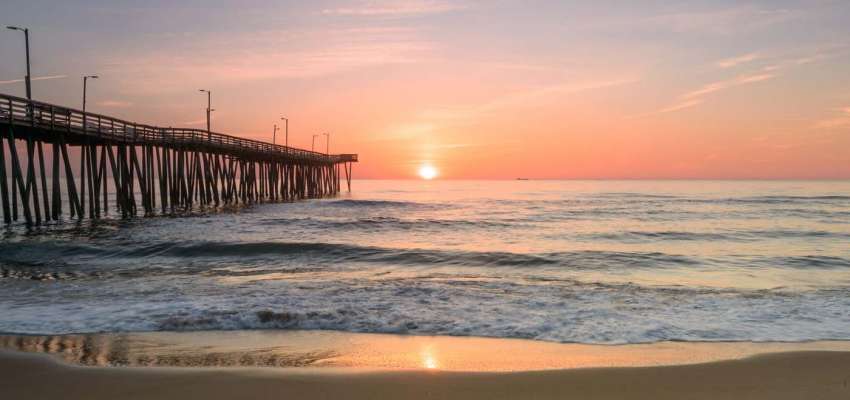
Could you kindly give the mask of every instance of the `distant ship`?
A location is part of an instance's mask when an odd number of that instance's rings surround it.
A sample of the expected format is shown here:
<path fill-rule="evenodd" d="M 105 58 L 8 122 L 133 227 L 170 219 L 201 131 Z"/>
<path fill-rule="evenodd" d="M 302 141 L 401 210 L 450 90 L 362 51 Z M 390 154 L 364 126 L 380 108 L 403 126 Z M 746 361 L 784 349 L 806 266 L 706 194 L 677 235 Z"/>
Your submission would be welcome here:
<path fill-rule="evenodd" d="M 529 178 L 516 178 L 516 180 L 524 180 L 522 181 L 526 180 L 529 180 Z"/>

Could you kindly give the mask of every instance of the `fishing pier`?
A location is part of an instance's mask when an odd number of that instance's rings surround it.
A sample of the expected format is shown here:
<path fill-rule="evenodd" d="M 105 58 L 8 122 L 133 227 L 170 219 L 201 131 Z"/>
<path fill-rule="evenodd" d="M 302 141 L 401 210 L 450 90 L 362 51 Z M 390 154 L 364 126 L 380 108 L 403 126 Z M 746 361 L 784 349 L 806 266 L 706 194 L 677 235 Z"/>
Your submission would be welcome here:
<path fill-rule="evenodd" d="M 9 224 L 22 217 L 27 225 L 37 225 L 62 218 L 65 212 L 72 218 L 100 219 L 113 211 L 122 217 L 186 212 L 198 208 L 290 201 L 336 195 L 340 191 L 342 173 L 350 192 L 352 164 L 357 161 L 357 154 L 325 154 L 202 130 L 151 126 L 0 93 L 0 196 L 4 223 Z M 78 149 L 79 154 L 69 151 L 69 147 Z"/>

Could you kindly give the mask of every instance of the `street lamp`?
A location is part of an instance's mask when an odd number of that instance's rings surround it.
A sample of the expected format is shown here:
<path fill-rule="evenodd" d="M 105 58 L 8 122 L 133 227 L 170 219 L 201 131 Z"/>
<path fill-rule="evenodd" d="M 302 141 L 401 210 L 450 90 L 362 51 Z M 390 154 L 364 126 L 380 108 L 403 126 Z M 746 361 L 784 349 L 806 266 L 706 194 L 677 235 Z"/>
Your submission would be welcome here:
<path fill-rule="evenodd" d="M 312 134 L 312 140 L 311 151 L 315 152 L 315 138 L 319 136 L 318 134 L 314 134 L 313 136 Z"/>
<path fill-rule="evenodd" d="M 326 154 L 329 154 L 329 147 L 330 133 L 324 133 L 322 134 L 326 136 Z"/>
<path fill-rule="evenodd" d="M 85 75 L 87 76 L 83 76 L 83 97 L 82 110 L 85 114 L 86 110 L 86 106 L 87 88 L 87 80 L 90 79 L 96 79 L 100 78 L 96 75 Z"/>
<path fill-rule="evenodd" d="M 7 26 L 7 29 L 14 30 L 22 31 L 25 36 L 26 60 L 26 64 L 27 70 L 25 80 L 27 100 L 32 100 L 31 89 L 30 62 L 29 47 L 29 43 L 28 28 L 22 28 L 14 26 Z"/>
<path fill-rule="evenodd" d="M 210 123 L 210 115 L 212 111 L 214 111 L 211 107 L 211 93 L 209 90 L 201 89 L 198 91 L 207 93 L 208 97 L 208 105 L 206 109 L 206 113 L 207 131 L 209 133 L 211 132 Z"/>
<path fill-rule="evenodd" d="M 289 148 L 288 147 L 288 118 L 286 117 L 280 117 L 282 118 L 280 119 L 285 121 L 285 147 Z"/>
<path fill-rule="evenodd" d="M 276 133 L 278 129 L 277 125 L 275 124 L 274 123 L 273 134 L 273 144 L 276 144 Z"/>

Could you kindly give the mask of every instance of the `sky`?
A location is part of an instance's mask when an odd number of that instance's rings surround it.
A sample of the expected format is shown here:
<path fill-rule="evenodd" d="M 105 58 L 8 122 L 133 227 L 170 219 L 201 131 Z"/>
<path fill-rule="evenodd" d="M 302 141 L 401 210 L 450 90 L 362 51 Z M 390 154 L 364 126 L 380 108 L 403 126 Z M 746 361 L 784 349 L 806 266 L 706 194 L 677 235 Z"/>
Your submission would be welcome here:
<path fill-rule="evenodd" d="M 443 179 L 849 179 L 850 175 L 850 11 L 849 1 L 539 1 L 409 0 L 387 1 L 78 1 L 4 0 L 0 6 L 0 24 L 30 27 L 34 99 L 81 108 L 82 75 L 97 74 L 101 78 L 89 82 L 88 110 L 146 124 L 205 128 L 206 96 L 197 90 L 212 90 L 212 130 L 268 142 L 281 117 L 289 118 L 289 145 L 310 149 L 316 133 L 316 150 L 325 151 L 327 131 L 331 153 L 358 153 L 361 161 L 354 167 L 355 178 L 413 178 L 424 164 L 432 165 Z M 24 96 L 25 71 L 23 34 L 5 29 L 0 34 L 0 92 Z"/>

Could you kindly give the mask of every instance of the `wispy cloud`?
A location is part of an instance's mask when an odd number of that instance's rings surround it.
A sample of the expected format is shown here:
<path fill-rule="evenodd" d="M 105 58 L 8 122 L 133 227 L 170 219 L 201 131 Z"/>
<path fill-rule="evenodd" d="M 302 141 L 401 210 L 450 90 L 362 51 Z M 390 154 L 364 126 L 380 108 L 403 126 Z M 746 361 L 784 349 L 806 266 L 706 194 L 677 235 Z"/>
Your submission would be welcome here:
<path fill-rule="evenodd" d="M 605 89 L 635 83 L 639 79 L 629 78 L 620 78 L 622 79 L 596 80 L 576 83 L 556 84 L 538 87 L 506 95 L 484 103 L 470 106 L 446 107 L 427 110 L 423 113 L 423 117 L 430 121 L 455 122 L 466 122 L 504 109 L 529 103 L 547 96 L 572 94 L 592 90 Z"/>
<path fill-rule="evenodd" d="M 645 15 L 624 14 L 592 18 L 579 23 L 579 27 L 593 30 L 643 32 L 659 32 L 694 35 L 712 35 L 727 36 L 766 29 L 785 22 L 800 18 L 804 13 L 799 10 L 792 10 L 780 8 L 771 8 L 752 5 L 737 4 L 732 6 L 707 8 L 687 7 L 681 7 L 677 10 L 668 10 Z M 646 7 L 648 11 L 653 7 Z"/>
<path fill-rule="evenodd" d="M 634 83 L 638 79 L 624 79 L 596 80 L 583 82 L 563 83 L 541 86 L 506 94 L 488 101 L 469 104 L 435 106 L 421 110 L 411 121 L 393 126 L 386 130 L 385 134 L 374 137 L 372 141 L 398 140 L 405 139 L 429 137 L 445 128 L 464 126 L 478 122 L 496 113 L 512 108 L 530 104 L 548 96 L 565 95 L 592 90 L 599 90 Z M 434 148 L 456 149 L 454 148 L 490 146 L 484 143 L 438 144 L 432 144 Z M 500 140 L 501 144 L 507 143 Z"/>
<path fill-rule="evenodd" d="M 301 31 L 297 32 L 277 30 L 239 35 L 206 37 L 202 40 L 185 39 L 169 46 L 142 53 L 128 53 L 104 60 L 103 64 L 124 70 L 126 76 L 142 76 L 159 81 L 158 85 L 143 84 L 137 79 L 125 82 L 135 90 L 146 91 L 154 87 L 184 86 L 203 77 L 204 81 L 228 83 L 267 79 L 298 79 L 319 77 L 376 66 L 422 62 L 432 58 L 434 43 L 421 38 L 417 30 L 403 27 L 381 27 Z M 298 36 L 298 41 L 291 40 L 291 36 Z"/>
<path fill-rule="evenodd" d="M 653 113 L 645 114 L 639 116 L 645 116 L 673 112 L 684 109 L 689 108 L 700 104 L 704 101 L 700 98 L 695 98 L 691 99 L 688 99 L 661 109 Z"/>
<path fill-rule="evenodd" d="M 691 91 L 681 94 L 674 103 L 652 112 L 637 115 L 632 118 L 637 118 L 673 112 L 694 107 L 703 103 L 706 97 L 719 92 L 738 87 L 771 80 L 781 75 L 782 71 L 788 69 L 812 63 L 829 57 L 829 53 L 821 51 L 809 56 L 788 58 L 783 60 L 774 59 L 772 64 L 760 66 L 752 72 L 728 79 L 711 82 Z M 715 66 L 725 69 L 762 59 L 765 57 L 758 53 L 751 53 L 714 63 Z"/>
<path fill-rule="evenodd" d="M 444 13 L 464 9 L 468 7 L 466 5 L 454 2 L 418 0 L 410 0 L 406 1 L 401 1 L 363 2 L 358 5 L 346 7 L 322 9 L 322 14 L 328 15 L 349 16 L 365 16 L 399 17 L 424 15 Z"/>
<path fill-rule="evenodd" d="M 747 5 L 743 5 L 725 9 L 702 11 L 671 13 L 658 15 L 644 19 L 643 23 L 658 27 L 664 27 L 676 33 L 689 33 L 698 32 L 725 35 L 729 35 L 746 30 L 754 30 L 790 20 L 796 17 L 795 13 L 787 9 L 765 9 Z"/>
<path fill-rule="evenodd" d="M 833 117 L 821 120 L 816 122 L 813 126 L 816 129 L 829 129 L 841 127 L 850 126 L 850 105 L 839 109 L 832 113 L 837 113 L 838 115 Z"/>
<path fill-rule="evenodd" d="M 750 53 L 739 56 L 721 60 L 715 63 L 716 66 L 720 68 L 730 68 L 753 61 L 759 58 L 759 53 Z"/>
<path fill-rule="evenodd" d="M 67 75 L 50 75 L 52 76 L 48 76 L 34 77 L 30 79 L 33 81 L 38 81 L 45 80 L 58 79 L 67 78 Z M 0 85 L 5 84 L 10 84 L 23 82 L 26 80 L 24 79 L 14 79 L 12 80 L 6 80 L 0 81 Z"/>
<path fill-rule="evenodd" d="M 735 87 L 767 80 L 774 78 L 777 74 L 767 73 L 757 73 L 750 75 L 743 75 L 732 79 L 710 83 L 696 90 L 684 94 L 680 97 L 685 100 L 689 100 L 700 99 L 705 96 L 719 91 Z"/>
<path fill-rule="evenodd" d="M 706 96 L 728 89 L 758 82 L 760 82 L 775 78 L 777 74 L 759 72 L 759 73 L 747 75 L 742 75 L 732 79 L 725 80 L 709 83 L 695 90 L 680 95 L 677 102 L 653 112 L 633 116 L 637 118 L 679 111 L 685 109 L 693 107 L 703 103 Z"/>
<path fill-rule="evenodd" d="M 492 68 L 504 70 L 515 71 L 538 72 L 562 70 L 557 66 L 539 64 L 508 62 L 496 61 L 498 62 L 482 62 L 481 64 L 482 68 Z"/>

